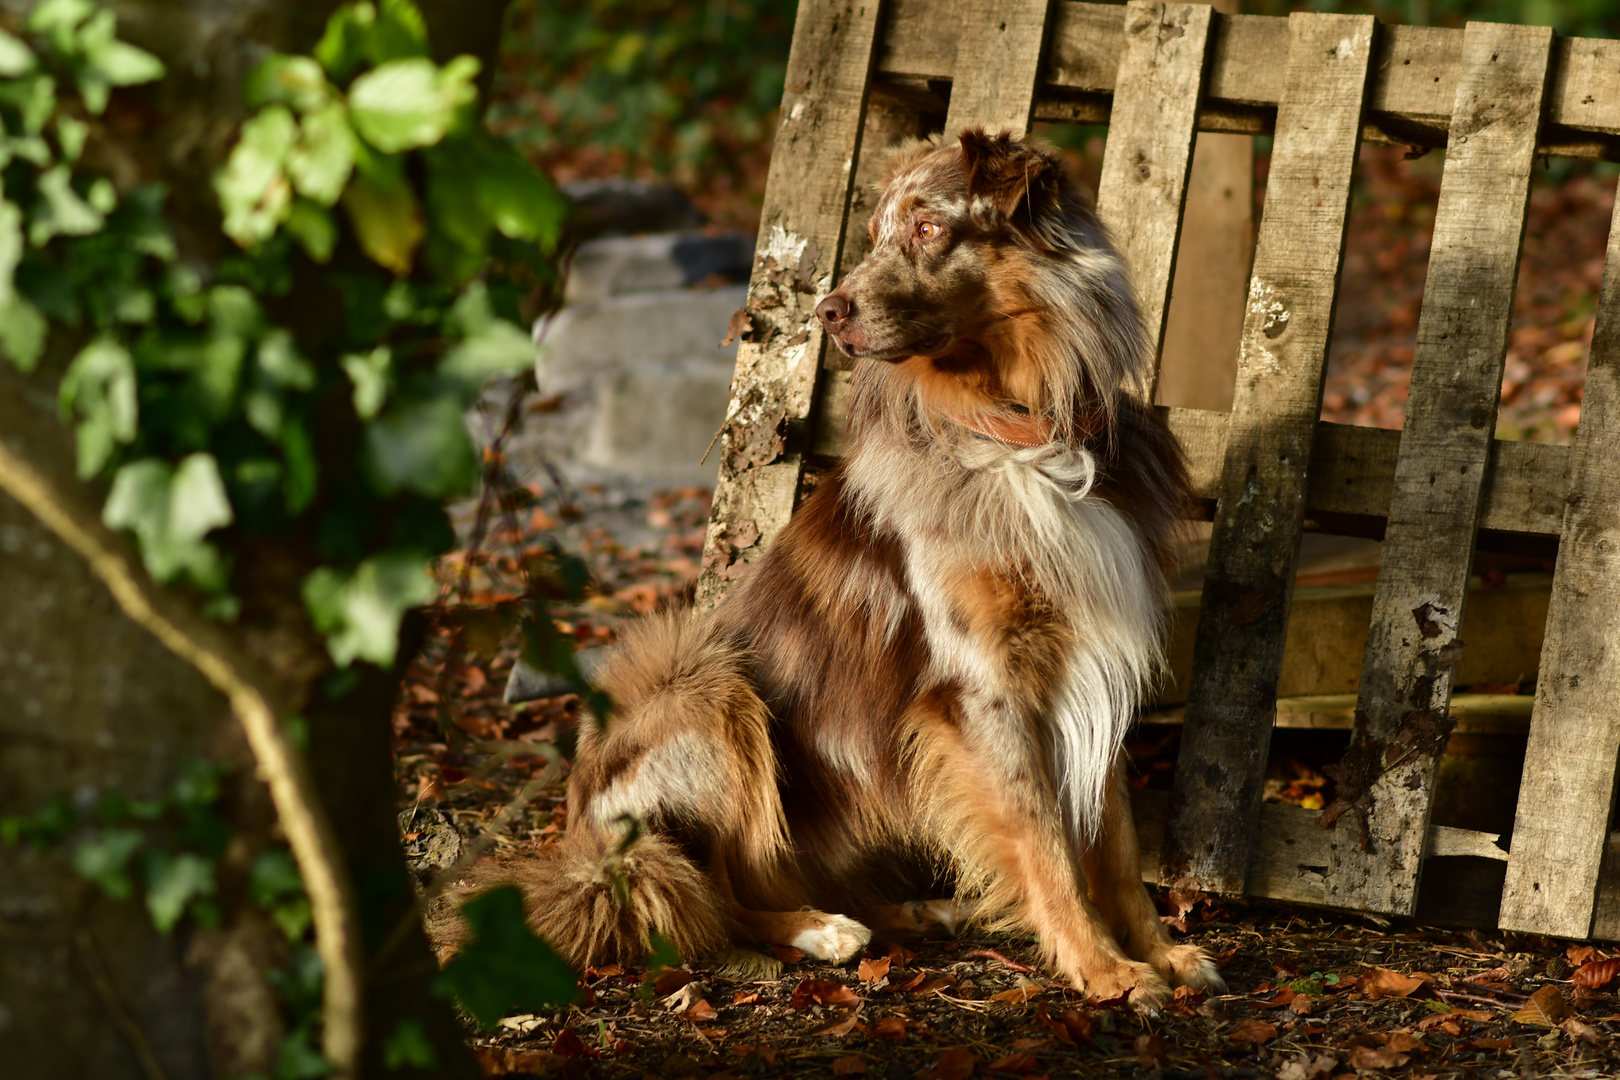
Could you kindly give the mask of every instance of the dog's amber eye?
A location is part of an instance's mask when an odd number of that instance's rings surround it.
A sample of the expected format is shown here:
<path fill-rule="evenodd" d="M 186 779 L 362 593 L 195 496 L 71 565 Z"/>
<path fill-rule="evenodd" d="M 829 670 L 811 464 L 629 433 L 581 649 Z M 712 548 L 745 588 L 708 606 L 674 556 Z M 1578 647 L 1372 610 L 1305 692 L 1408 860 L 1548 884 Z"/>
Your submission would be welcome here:
<path fill-rule="evenodd" d="M 938 236 L 942 231 L 940 226 L 930 221 L 922 221 L 917 224 L 916 229 L 918 237 L 924 240 L 930 240 Z"/>

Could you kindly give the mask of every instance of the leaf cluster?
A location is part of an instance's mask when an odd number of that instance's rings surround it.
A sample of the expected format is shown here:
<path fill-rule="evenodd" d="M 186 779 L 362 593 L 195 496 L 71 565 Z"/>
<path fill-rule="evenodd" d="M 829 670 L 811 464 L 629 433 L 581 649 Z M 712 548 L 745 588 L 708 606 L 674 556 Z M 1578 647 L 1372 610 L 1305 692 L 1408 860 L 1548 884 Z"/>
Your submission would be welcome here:
<path fill-rule="evenodd" d="M 307 552 L 302 597 L 336 664 L 391 662 L 402 611 L 434 596 L 425 561 L 452 541 L 441 503 L 473 485 L 478 465 L 461 416 L 489 378 L 527 368 L 533 353 L 521 308 L 557 282 L 556 247 L 567 203 L 520 155 L 487 134 L 480 123 L 473 56 L 434 63 L 420 13 L 408 0 L 348 3 L 334 14 L 311 56 L 271 54 L 245 86 L 252 113 L 213 184 L 231 254 L 213 259 L 180 250 L 159 186 L 124 189 L 80 166 L 86 138 L 113 137 L 96 123 L 111 87 L 153 81 L 164 73 L 158 60 L 115 39 L 113 14 L 90 0 L 46 0 L 15 35 L 0 35 L 0 352 L 25 373 L 58 356 L 60 413 L 75 429 L 80 476 L 108 484 L 103 520 L 131 534 L 154 579 L 200 591 L 210 614 L 233 619 L 240 608 L 237 552 L 263 538 Z"/>

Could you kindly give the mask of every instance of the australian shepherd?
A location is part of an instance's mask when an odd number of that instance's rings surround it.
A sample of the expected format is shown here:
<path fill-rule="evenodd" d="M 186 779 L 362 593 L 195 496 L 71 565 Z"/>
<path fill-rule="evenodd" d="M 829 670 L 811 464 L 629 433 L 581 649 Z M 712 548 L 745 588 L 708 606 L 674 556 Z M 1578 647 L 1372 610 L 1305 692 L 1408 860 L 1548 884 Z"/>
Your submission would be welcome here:
<path fill-rule="evenodd" d="M 567 833 L 556 855 L 498 871 L 524 886 L 533 926 L 576 965 L 639 957 L 657 932 L 689 958 L 715 954 L 740 942 L 796 946 L 815 959 L 843 964 L 878 939 L 954 931 L 966 923 L 1032 933 L 1052 967 L 1090 995 L 1154 1008 L 1179 984 L 1219 988 L 1218 971 L 1199 948 L 1172 943 L 1143 884 L 1121 760 L 1121 740 L 1160 669 L 1169 595 L 1165 575 L 1189 492 L 1181 451 L 1148 399 L 1153 357 L 1126 270 L 1093 208 L 1050 149 L 1024 138 L 969 128 L 956 139 L 912 142 L 894 152 L 869 226 L 873 250 L 815 310 L 829 338 L 854 364 L 848 450 L 755 565 L 712 612 L 654 617 L 630 631 L 598 679 L 615 706 L 608 722 L 583 721 L 569 790 Z"/>

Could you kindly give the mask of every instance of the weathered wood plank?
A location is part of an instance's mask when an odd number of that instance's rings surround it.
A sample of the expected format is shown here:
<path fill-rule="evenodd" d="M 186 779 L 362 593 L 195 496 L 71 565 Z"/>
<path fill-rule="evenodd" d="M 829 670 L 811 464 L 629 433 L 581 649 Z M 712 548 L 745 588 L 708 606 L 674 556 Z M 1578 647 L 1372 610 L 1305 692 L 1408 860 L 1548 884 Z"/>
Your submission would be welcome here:
<path fill-rule="evenodd" d="M 1447 714 L 1454 668 L 1464 645 L 1460 630 L 1494 430 L 1552 40 L 1550 28 L 1475 22 L 1468 24 L 1419 323 L 1411 384 L 1360 684 L 1356 727 L 1339 775 L 1336 829 L 1365 837 L 1366 845 L 1341 845 L 1326 880 L 1330 904 L 1409 916 L 1414 911 L 1438 763 L 1451 725 Z"/>
<path fill-rule="evenodd" d="M 1585 937 L 1593 924 L 1593 901 L 1610 820 L 1620 739 L 1620 413 L 1620 208 L 1618 204 L 1609 237 L 1607 258 L 1580 419 L 1571 456 L 1571 492 L 1563 525 L 1536 697 L 1501 914 L 1501 927 L 1566 937 Z M 1606 932 L 1616 932 L 1618 906 L 1606 903 Z"/>
<path fill-rule="evenodd" d="M 1384 518 L 1389 510 L 1400 438 L 1400 431 L 1318 422 L 1312 450 L 1312 467 L 1305 498 L 1307 516 L 1329 514 Z M 1571 447 L 1495 439 L 1484 494 L 1479 528 L 1493 532 L 1558 537 L 1571 487 L 1568 476 Z M 1165 408 L 1160 410 L 1186 450 L 1195 495 L 1204 500 L 1218 498 L 1227 442 L 1228 414 L 1197 409 Z M 841 456 L 844 446 L 843 417 L 847 416 L 849 389 L 848 378 L 841 373 L 828 379 L 822 390 L 821 411 L 813 452 L 828 459 Z"/>
<path fill-rule="evenodd" d="M 1203 598 L 1182 747 L 1184 758 L 1198 766 L 1176 770 L 1176 805 L 1167 828 L 1163 873 L 1167 880 L 1188 877 L 1208 891 L 1242 893 L 1252 849 L 1305 504 L 1306 481 L 1321 404 L 1322 388 L 1375 22 L 1370 16 L 1291 15 L 1290 45 L 1267 195 L 1258 241 Z"/>
<path fill-rule="evenodd" d="M 1133 0 L 1125 6 L 1120 82 L 1127 89 L 1116 95 L 1097 196 L 1099 216 L 1110 228 L 1130 270 L 1157 359 L 1162 344 L 1192 156 L 1197 106 L 1200 97 L 1212 9 L 1208 6 Z"/>
<path fill-rule="evenodd" d="M 814 301 L 828 290 L 844 246 L 846 216 L 867 103 L 880 0 L 803 0 L 799 8 L 788 65 L 781 117 L 771 160 L 754 268 L 746 308 L 752 326 L 739 348 L 726 429 L 721 436 L 721 462 L 696 597 L 700 605 L 711 604 L 787 521 L 797 498 L 825 338 L 813 314 Z"/>
<path fill-rule="evenodd" d="M 1376 45 L 1367 109 L 1368 134 L 1383 141 L 1443 144 L 1454 101 L 1464 32 L 1452 28 L 1383 26 Z M 1270 113 L 1281 100 L 1288 25 L 1284 18 L 1253 15 L 1216 16 L 1213 25 L 1211 63 L 1199 130 L 1257 133 L 1271 131 Z M 1054 5 L 1047 60 L 1037 94 L 1035 117 L 1105 122 L 1123 50 L 1118 6 L 1061 0 Z M 1620 135 L 1620 41 L 1562 37 L 1555 42 L 1552 86 L 1546 101 L 1542 149 L 1586 157 L 1616 158 L 1617 146 L 1601 137 Z M 946 7 L 927 0 L 894 0 L 887 16 L 880 70 L 884 75 L 949 81 L 956 63 L 954 30 L 940 31 L 939 22 Z M 1075 114 L 1075 93 L 1102 95 L 1082 115 Z"/>
<path fill-rule="evenodd" d="M 961 75 L 953 80 L 945 133 L 952 137 L 969 125 L 978 124 L 991 129 L 1009 127 L 1021 134 L 1028 131 L 1039 65 L 1044 57 L 1049 0 L 960 0 L 954 5 L 961 14 L 955 66 Z"/>

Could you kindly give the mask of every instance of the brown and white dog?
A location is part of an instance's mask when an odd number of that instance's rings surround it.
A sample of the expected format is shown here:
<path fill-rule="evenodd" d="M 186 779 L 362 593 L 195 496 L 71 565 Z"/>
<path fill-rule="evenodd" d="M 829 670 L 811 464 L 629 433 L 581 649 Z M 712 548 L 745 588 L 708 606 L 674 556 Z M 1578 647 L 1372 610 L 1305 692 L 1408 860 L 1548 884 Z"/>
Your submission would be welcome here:
<path fill-rule="evenodd" d="M 830 337 L 856 364 L 847 456 L 814 491 L 768 551 L 712 613 L 656 617 L 630 632 L 599 678 L 616 707 L 609 723 L 584 722 L 569 793 L 567 834 L 557 856 L 498 871 L 525 886 L 533 925 L 576 965 L 638 957 L 655 931 L 692 957 L 739 941 L 795 945 L 819 960 L 847 962 L 871 941 L 974 923 L 1032 931 L 1053 967 L 1091 995 L 1155 1007 L 1175 984 L 1220 987 L 1217 970 L 1197 947 L 1172 944 L 1141 881 L 1119 745 L 1148 686 L 1159 674 L 1168 595 L 1164 573 L 1188 493 L 1180 448 L 1146 400 L 1153 359 L 1124 267 L 1086 197 L 1070 182 L 1053 152 L 1029 140 L 968 129 L 957 140 L 908 143 L 894 154 L 870 228 L 874 250 L 816 309 Z"/>

